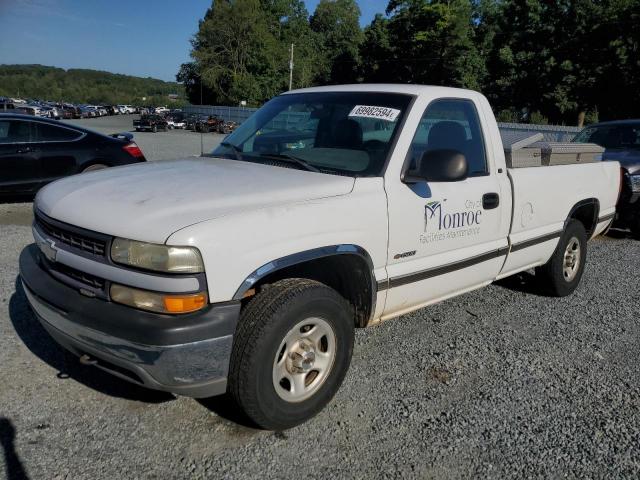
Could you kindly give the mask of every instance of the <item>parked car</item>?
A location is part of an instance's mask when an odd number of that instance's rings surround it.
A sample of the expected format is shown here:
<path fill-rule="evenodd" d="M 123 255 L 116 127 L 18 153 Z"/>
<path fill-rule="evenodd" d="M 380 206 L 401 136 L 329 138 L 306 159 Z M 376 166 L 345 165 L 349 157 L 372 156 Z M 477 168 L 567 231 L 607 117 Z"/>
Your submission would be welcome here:
<path fill-rule="evenodd" d="M 229 134 L 233 132 L 240 125 L 236 122 L 232 121 L 225 121 L 221 122 L 218 128 L 218 132 L 222 134 Z"/>
<path fill-rule="evenodd" d="M 1 102 L 0 103 L 0 112 L 14 112 L 16 107 L 14 103 L 7 101 L 3 101 Z"/>
<path fill-rule="evenodd" d="M 78 107 L 71 105 L 68 104 L 63 106 L 63 118 L 68 119 L 77 119 L 82 118 L 82 110 Z"/>
<path fill-rule="evenodd" d="M 144 162 L 145 158 L 141 150 L 132 140 L 132 134 L 122 134 L 116 137 L 103 135 L 77 126 L 32 116 L 0 113 L 0 195 L 35 193 L 42 186 L 56 179 L 74 174 L 109 167 Z"/>
<path fill-rule="evenodd" d="M 15 113 L 33 116 L 41 116 L 40 114 L 40 110 L 38 107 L 27 105 L 20 105 L 15 108 Z"/>
<path fill-rule="evenodd" d="M 136 111 L 135 110 L 131 105 L 117 105 L 121 112 L 122 112 L 125 114 L 132 114 Z"/>
<path fill-rule="evenodd" d="M 80 109 L 81 114 L 81 118 L 93 118 L 97 116 L 96 111 L 86 106 L 79 107 Z"/>
<path fill-rule="evenodd" d="M 205 120 L 208 117 L 204 115 L 194 114 L 188 114 L 185 118 L 185 129 L 195 131 L 197 122 L 201 119 Z"/>
<path fill-rule="evenodd" d="M 142 115 L 139 120 L 133 120 L 133 125 L 136 131 L 150 131 L 155 133 L 160 130 L 164 131 L 168 131 L 169 127 L 168 123 L 162 116 L 151 114 L 146 115 Z"/>
<path fill-rule="evenodd" d="M 42 117 L 58 120 L 62 118 L 61 114 L 60 113 L 57 108 L 49 106 L 42 106 L 40 107 L 41 115 Z"/>
<path fill-rule="evenodd" d="M 614 226 L 630 229 L 636 238 L 640 239 L 640 119 L 604 122 L 588 126 L 577 135 L 573 142 L 584 143 L 588 142 L 598 144 L 604 148 L 603 161 L 616 161 L 620 163 L 623 169 L 624 181 L 618 207 L 617 217 Z"/>
<path fill-rule="evenodd" d="M 169 109 L 166 107 L 156 107 L 155 109 L 155 113 L 160 115 L 163 114 L 169 113 Z"/>
<path fill-rule="evenodd" d="M 612 161 L 529 168 L 507 168 L 498 127 L 487 99 L 474 91 L 412 85 L 355 85 L 288 92 L 265 104 L 207 158 L 145 164 L 58 181 L 41 191 L 35 202 L 34 244 L 20 255 L 20 276 L 27 299 L 45 329 L 85 364 L 93 365 L 139 385 L 198 398 L 228 393 L 248 418 L 263 428 L 282 430 L 304 422 L 320 411 L 338 391 L 352 359 L 355 326 L 373 325 L 535 267 L 537 280 L 553 296 L 568 296 L 579 286 L 587 257 L 587 241 L 607 228 L 613 217 L 619 186 L 619 165 Z M 314 141 L 301 147 L 308 135 L 302 130 L 293 150 L 277 142 L 255 148 L 257 138 L 289 126 L 278 120 L 292 110 L 316 117 Z M 87 247 L 80 251 L 72 242 L 79 237 Z"/>
<path fill-rule="evenodd" d="M 198 132 L 202 132 L 206 133 L 213 132 L 218 132 L 220 128 L 224 121 L 215 115 L 207 115 L 199 118 L 195 125 L 195 130 Z"/>
<path fill-rule="evenodd" d="M 184 114 L 180 113 L 172 113 L 166 116 L 166 120 L 168 124 L 169 128 L 176 129 L 184 129 L 186 124 L 185 122 L 185 118 Z"/>

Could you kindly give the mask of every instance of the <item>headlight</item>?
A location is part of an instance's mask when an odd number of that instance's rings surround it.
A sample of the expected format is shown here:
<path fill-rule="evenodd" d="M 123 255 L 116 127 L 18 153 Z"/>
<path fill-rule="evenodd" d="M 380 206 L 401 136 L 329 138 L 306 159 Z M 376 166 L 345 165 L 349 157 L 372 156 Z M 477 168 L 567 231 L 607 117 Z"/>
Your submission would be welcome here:
<path fill-rule="evenodd" d="M 201 292 L 194 294 L 165 294 L 137 289 L 116 284 L 112 284 L 110 288 L 111 301 L 144 310 L 161 313 L 174 314 L 180 314 L 193 312 L 201 309 L 207 305 L 208 298 L 206 292 Z"/>
<path fill-rule="evenodd" d="M 198 273 L 204 271 L 203 261 L 199 251 L 193 247 L 177 247 L 147 243 L 117 238 L 112 242 L 111 251 L 111 257 L 114 262 L 143 269 L 171 273 Z"/>
<path fill-rule="evenodd" d="M 631 191 L 634 193 L 640 193 L 640 175 L 628 175 Z"/>

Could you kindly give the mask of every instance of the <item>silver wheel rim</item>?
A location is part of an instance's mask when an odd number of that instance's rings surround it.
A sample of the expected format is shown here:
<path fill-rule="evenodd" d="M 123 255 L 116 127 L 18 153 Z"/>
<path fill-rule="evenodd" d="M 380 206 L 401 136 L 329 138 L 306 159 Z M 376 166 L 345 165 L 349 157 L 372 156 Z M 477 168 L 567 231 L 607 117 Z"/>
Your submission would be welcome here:
<path fill-rule="evenodd" d="M 295 403 L 304 401 L 314 395 L 325 382 L 332 369 L 336 355 L 336 337 L 332 327 L 326 320 L 314 317 L 303 320 L 294 326 L 285 336 L 276 352 L 273 365 L 273 385 L 279 397 L 288 402 Z"/>
<path fill-rule="evenodd" d="M 580 243 L 576 237 L 572 237 L 568 243 L 565 252 L 563 262 L 563 274 L 565 281 L 570 282 L 575 278 L 580 267 L 581 255 Z"/>

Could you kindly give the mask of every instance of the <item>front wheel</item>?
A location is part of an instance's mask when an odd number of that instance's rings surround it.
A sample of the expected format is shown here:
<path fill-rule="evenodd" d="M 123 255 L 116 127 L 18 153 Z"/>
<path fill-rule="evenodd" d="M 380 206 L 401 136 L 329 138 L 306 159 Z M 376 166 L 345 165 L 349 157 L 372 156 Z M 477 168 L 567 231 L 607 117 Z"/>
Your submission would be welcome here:
<path fill-rule="evenodd" d="M 229 374 L 229 392 L 248 417 L 260 427 L 273 430 L 284 430 L 304 422 L 322 410 L 339 389 L 350 364 L 354 338 L 354 320 L 350 304 L 334 290 L 319 282 L 302 279 L 289 279 L 280 281 L 266 288 L 252 299 L 243 310 L 234 341 Z"/>
<path fill-rule="evenodd" d="M 578 286 L 584 271 L 587 257 L 587 237 L 585 229 L 582 223 L 572 219 L 568 223 L 552 256 L 546 264 L 536 269 L 536 275 L 541 277 L 543 287 L 551 296 L 562 297 L 570 295 Z"/>

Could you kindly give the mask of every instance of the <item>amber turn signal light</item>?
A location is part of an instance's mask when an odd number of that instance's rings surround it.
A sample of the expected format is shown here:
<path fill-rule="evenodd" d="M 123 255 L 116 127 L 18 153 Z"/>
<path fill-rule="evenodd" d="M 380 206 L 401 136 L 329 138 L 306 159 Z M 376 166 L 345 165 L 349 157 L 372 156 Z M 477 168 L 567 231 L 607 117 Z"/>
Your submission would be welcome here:
<path fill-rule="evenodd" d="M 169 313 L 188 313 L 202 309 L 207 303 L 207 296 L 204 292 L 192 295 L 170 296 L 164 295 L 164 302 L 165 310 Z"/>

